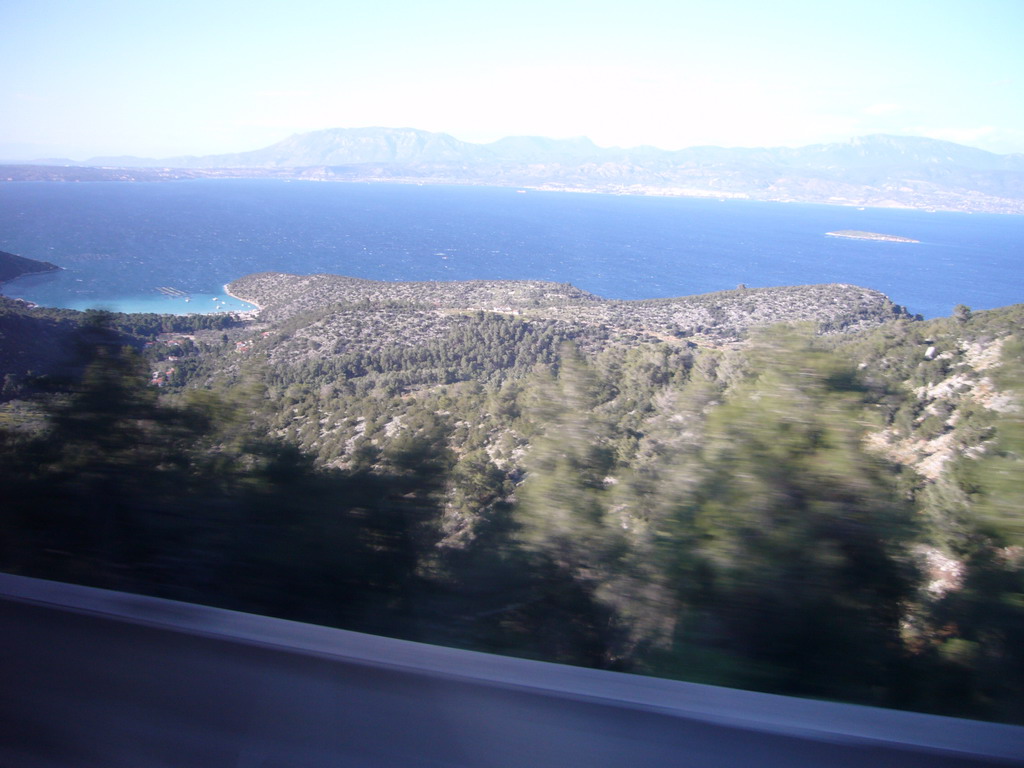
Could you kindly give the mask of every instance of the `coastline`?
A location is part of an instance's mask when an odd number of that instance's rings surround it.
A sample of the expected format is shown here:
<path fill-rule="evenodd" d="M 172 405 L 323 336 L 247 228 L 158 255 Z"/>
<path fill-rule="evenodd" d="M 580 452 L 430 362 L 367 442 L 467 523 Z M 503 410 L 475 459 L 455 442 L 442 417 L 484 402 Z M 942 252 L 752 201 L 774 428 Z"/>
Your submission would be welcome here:
<path fill-rule="evenodd" d="M 0 279 L 0 286 L 4 286 L 16 281 L 24 277 L 36 275 L 48 274 L 57 271 L 62 271 L 66 268 L 54 265 L 51 265 L 51 268 L 23 272 L 8 278 Z"/>
<path fill-rule="evenodd" d="M 254 309 L 250 310 L 243 310 L 240 312 L 236 312 L 236 314 L 242 314 L 254 316 L 264 309 L 263 307 L 256 302 L 236 295 L 229 290 L 229 284 L 224 284 L 223 289 L 224 293 L 234 299 L 240 301 L 253 305 Z"/>
<path fill-rule="evenodd" d="M 899 236 L 856 230 L 839 230 L 824 233 L 828 236 L 842 238 L 873 241 L 917 243 L 921 241 L 910 238 Z"/>

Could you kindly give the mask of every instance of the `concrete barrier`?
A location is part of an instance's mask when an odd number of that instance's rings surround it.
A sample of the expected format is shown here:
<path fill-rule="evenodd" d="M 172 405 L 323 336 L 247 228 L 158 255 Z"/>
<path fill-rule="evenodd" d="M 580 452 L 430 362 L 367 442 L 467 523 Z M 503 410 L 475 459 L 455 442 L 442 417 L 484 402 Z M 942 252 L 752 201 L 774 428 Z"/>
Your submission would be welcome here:
<path fill-rule="evenodd" d="M 146 597 L 0 574 L 0 765 L 13 767 L 292 766 L 481 766 L 538 768 L 543 766 L 737 768 L 744 766 L 921 766 L 1024 765 L 1024 728 L 784 697 L 467 652 Z"/>

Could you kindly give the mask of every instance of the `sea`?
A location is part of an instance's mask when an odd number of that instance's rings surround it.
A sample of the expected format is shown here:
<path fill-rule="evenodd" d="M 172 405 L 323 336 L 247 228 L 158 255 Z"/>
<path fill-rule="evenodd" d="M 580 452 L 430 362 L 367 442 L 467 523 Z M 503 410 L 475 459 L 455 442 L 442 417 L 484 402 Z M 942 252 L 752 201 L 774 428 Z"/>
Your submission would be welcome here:
<path fill-rule="evenodd" d="M 928 318 L 949 315 L 958 303 L 979 310 L 1024 302 L 1024 216 L 761 202 L 729 199 L 615 195 L 469 186 L 209 179 L 147 183 L 12 182 L 0 184 L 0 250 L 59 265 L 60 272 L 23 277 L 0 286 L 3 293 L 45 306 L 179 314 L 252 309 L 224 292 L 225 283 L 254 272 L 329 273 L 386 281 L 541 280 L 569 283 L 603 297 L 629 300 L 683 296 L 735 288 L 826 283 L 850 283 L 879 290 L 910 311 Z M 861 230 L 914 239 L 917 243 L 847 239 L 827 236 L 835 230 Z"/>

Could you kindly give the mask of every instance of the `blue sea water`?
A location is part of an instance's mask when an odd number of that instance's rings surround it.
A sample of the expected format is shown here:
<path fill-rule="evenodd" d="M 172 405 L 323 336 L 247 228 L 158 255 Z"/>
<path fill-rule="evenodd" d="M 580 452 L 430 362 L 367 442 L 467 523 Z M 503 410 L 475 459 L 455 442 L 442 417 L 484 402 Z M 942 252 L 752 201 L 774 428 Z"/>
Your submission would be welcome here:
<path fill-rule="evenodd" d="M 223 284 L 249 273 L 272 270 L 303 274 L 326 272 L 380 280 L 535 279 L 569 283 L 608 298 L 635 299 L 680 296 L 733 288 L 840 282 L 878 289 L 916 314 L 945 317 L 957 303 L 981 310 L 1024 301 L 1024 217 L 740 201 L 525 191 L 503 188 L 230 180 L 199 180 L 161 183 L 0 183 L 0 250 L 59 264 L 62 272 L 24 277 L 3 286 L 3 292 L 47 306 L 184 313 L 249 308 L 225 295 Z M 840 239 L 824 235 L 839 228 L 872 231 L 921 240 L 918 244 Z M 188 293 L 190 300 L 166 297 L 161 288 Z"/>

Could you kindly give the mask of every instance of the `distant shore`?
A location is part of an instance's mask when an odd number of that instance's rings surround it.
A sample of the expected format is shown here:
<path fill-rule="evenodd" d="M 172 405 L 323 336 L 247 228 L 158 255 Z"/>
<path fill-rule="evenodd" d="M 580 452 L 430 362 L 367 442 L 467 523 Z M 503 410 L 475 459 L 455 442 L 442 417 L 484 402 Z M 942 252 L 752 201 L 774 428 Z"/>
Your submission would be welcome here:
<path fill-rule="evenodd" d="M 893 235 L 854 230 L 838 230 L 840 231 L 826 232 L 827 236 L 846 238 L 852 239 L 871 240 L 894 242 L 919 243 L 919 240 Z"/>

